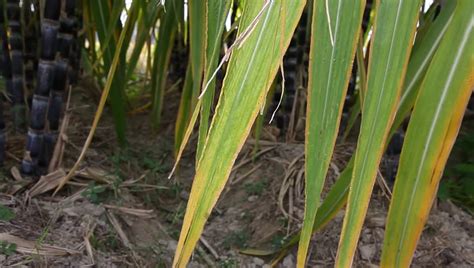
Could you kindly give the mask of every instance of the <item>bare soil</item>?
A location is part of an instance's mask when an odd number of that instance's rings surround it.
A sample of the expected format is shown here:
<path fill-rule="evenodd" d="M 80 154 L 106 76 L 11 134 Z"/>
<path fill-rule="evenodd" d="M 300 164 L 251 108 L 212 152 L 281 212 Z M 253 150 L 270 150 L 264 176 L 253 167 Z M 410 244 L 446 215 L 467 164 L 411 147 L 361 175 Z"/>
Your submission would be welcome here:
<path fill-rule="evenodd" d="M 129 148 L 121 151 L 117 146 L 112 119 L 105 113 L 79 174 L 54 197 L 51 190 L 33 197 L 29 196 L 35 181 L 12 176 L 11 168 L 19 165 L 18 160 L 22 158 L 23 135 L 9 133 L 8 158 L 0 184 L 0 204 L 12 210 L 15 215 L 14 219 L 0 222 L 0 235 L 8 233 L 18 239 L 17 250 L 12 252 L 0 249 L 0 266 L 53 267 L 170 267 L 193 177 L 194 153 L 191 148 L 187 151 L 175 177 L 167 179 L 173 160 L 173 123 L 178 101 L 171 101 L 167 107 L 162 128 L 157 131 L 150 128 L 148 111 L 131 115 L 128 121 Z M 262 141 L 257 157 L 253 160 L 254 143 L 250 138 L 239 157 L 229 182 L 209 220 L 189 267 L 262 267 L 270 264 L 274 256 L 259 257 L 242 254 L 240 250 L 249 248 L 271 250 L 277 249 L 300 228 L 303 215 L 304 201 L 303 145 L 299 143 L 290 144 Z M 436 202 L 424 231 L 413 260 L 413 267 L 474 267 L 474 221 L 472 216 L 449 202 Z M 79 154 L 88 133 L 96 107 L 97 95 L 91 94 L 94 84 L 84 82 L 74 89 L 70 112 L 71 120 L 65 134 L 66 148 L 62 165 L 65 171 L 73 165 Z M 355 261 L 355 267 L 375 267 L 379 261 L 389 194 L 380 184 L 376 184 Z M 314 236 L 310 248 L 309 267 L 333 267 L 343 216 L 342 210 L 332 222 Z M 353 150 L 353 143 L 338 145 L 325 188 L 325 194 L 334 182 Z M 294 267 L 296 251 L 293 247 L 276 267 Z M 178 100 L 177 92 L 171 92 L 166 99 Z M 36 251 L 48 246 L 53 247 L 48 251 Z M 195 136 L 188 147 L 194 148 Z"/>

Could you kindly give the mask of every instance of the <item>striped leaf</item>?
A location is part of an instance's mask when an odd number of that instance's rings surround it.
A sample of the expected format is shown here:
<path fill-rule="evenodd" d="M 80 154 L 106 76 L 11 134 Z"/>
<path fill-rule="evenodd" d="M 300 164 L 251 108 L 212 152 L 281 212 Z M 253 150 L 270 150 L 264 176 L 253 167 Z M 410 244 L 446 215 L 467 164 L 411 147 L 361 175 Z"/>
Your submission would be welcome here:
<path fill-rule="evenodd" d="M 135 41 L 131 55 L 127 62 L 127 68 L 126 81 L 130 80 L 134 72 L 139 61 L 140 55 L 146 42 L 150 37 L 152 28 L 155 26 L 158 20 L 163 13 L 161 9 L 161 5 L 158 5 L 154 0 L 146 4 L 144 0 L 141 0 L 141 12 L 139 20 L 137 22 L 137 34 L 135 38 Z"/>
<path fill-rule="evenodd" d="M 412 45 L 421 1 L 405 0 L 377 1 L 376 16 L 374 26 L 374 34 L 369 59 L 367 83 L 362 111 L 362 117 L 361 128 L 355 155 L 354 166 L 348 200 L 348 204 L 343 224 L 336 262 L 337 267 L 347 267 L 351 266 L 370 199 L 378 168 L 385 146 L 390 127 L 395 114 Z"/>
<path fill-rule="evenodd" d="M 284 52 L 288 46 L 297 23 L 304 7 L 304 1 L 271 0 L 273 1 L 245 1 L 240 26 L 240 34 L 245 33 L 244 37 L 232 54 L 229 64 L 222 91 L 203 151 L 203 156 L 198 164 L 175 256 L 173 267 L 185 267 L 202 232 L 206 221 L 220 194 L 227 180 L 236 157 L 249 133 L 283 57 Z"/>
<path fill-rule="evenodd" d="M 96 26 L 97 33 L 103 53 L 104 67 L 105 72 L 110 71 L 116 48 L 116 43 L 118 40 L 118 36 L 113 34 L 117 32 L 118 16 L 114 17 L 113 14 L 119 12 L 110 12 L 112 11 L 121 10 L 120 2 L 115 3 L 114 8 L 112 8 L 112 4 L 107 0 L 99 0 L 97 1 L 92 1 L 90 6 L 91 10 L 92 18 Z M 124 84 L 123 80 L 125 69 L 125 54 L 126 50 L 121 50 L 120 53 L 119 63 L 113 80 L 111 85 L 110 96 L 110 104 L 115 124 L 116 131 L 118 139 L 121 144 L 126 144 L 126 139 L 125 135 L 126 123 L 124 93 Z M 113 25 L 115 27 L 109 30 L 109 25 Z M 114 36 L 114 38 L 110 38 L 110 36 Z"/>
<path fill-rule="evenodd" d="M 193 96 L 191 100 L 192 105 L 190 110 L 193 110 L 197 101 L 197 98 L 200 92 L 203 73 L 205 66 L 207 35 L 207 8 L 206 1 L 194 0 L 188 0 L 189 16 L 189 34 L 190 40 L 189 44 L 190 50 L 190 57 L 193 86 Z"/>
<path fill-rule="evenodd" d="M 453 17 L 453 12 L 456 5 L 457 1 L 447 1 L 443 6 L 439 15 L 429 27 L 424 28 L 424 32 L 422 36 L 418 36 L 413 47 L 412 53 L 408 67 L 403 91 L 398 106 L 398 110 L 393 124 L 396 128 L 392 128 L 391 133 L 395 132 L 409 114 L 414 104 L 420 88 L 420 84 L 423 79 L 427 69 L 447 29 L 450 24 Z"/>
<path fill-rule="evenodd" d="M 316 216 L 320 203 L 320 196 L 332 156 L 338 132 L 340 121 L 353 61 L 365 4 L 365 0 L 351 1 L 337 0 L 339 1 L 314 1 L 311 50 L 310 55 L 308 96 L 306 117 L 305 152 L 306 158 L 305 165 L 306 183 L 305 192 L 306 196 L 305 209 L 305 214 L 299 246 L 297 262 L 299 267 L 304 267 L 309 244 Z"/>
<path fill-rule="evenodd" d="M 161 115 L 163 106 L 164 90 L 167 78 L 167 72 L 172 50 L 178 23 L 176 19 L 175 5 L 183 5 L 183 0 L 169 0 L 165 2 L 165 9 L 166 11 L 160 20 L 160 24 L 157 43 L 154 54 L 152 73 L 151 85 L 153 98 L 152 103 L 152 123 L 155 128 L 158 127 L 161 120 Z"/>
<path fill-rule="evenodd" d="M 439 15 L 427 31 L 425 38 L 416 40 L 408 66 L 403 92 L 395 119 L 390 132 L 391 133 L 395 132 L 400 126 L 403 121 L 410 113 L 418 93 L 419 85 L 419 81 L 422 80 L 430 62 L 451 20 L 454 7 L 456 1 L 449 1 L 442 9 Z M 326 198 L 322 203 L 317 213 L 313 232 L 319 230 L 334 217 L 341 208 L 346 204 L 351 180 L 351 175 L 353 168 L 354 158 L 353 156 L 329 192 Z M 299 233 L 289 241 L 283 248 L 285 250 L 297 243 L 299 239 Z"/>
<path fill-rule="evenodd" d="M 451 23 L 435 55 L 424 79 L 412 114 L 401 156 L 400 163 L 388 216 L 381 267 L 408 267 L 437 192 L 438 186 L 448 157 L 458 133 L 466 107 L 474 85 L 474 18 L 472 14 L 472 2 L 468 0 L 459 0 Z"/>
<path fill-rule="evenodd" d="M 202 97 L 202 104 L 200 117 L 198 142 L 197 146 L 196 159 L 200 159 L 207 135 L 209 126 L 209 119 L 214 98 L 215 84 L 215 79 L 210 80 L 217 67 L 221 48 L 221 40 L 224 29 L 226 16 L 229 10 L 231 1 L 227 0 L 207 0 L 207 14 L 206 18 L 207 30 L 206 54 L 204 76 L 202 87 L 203 88 L 207 86 L 206 91 Z"/>

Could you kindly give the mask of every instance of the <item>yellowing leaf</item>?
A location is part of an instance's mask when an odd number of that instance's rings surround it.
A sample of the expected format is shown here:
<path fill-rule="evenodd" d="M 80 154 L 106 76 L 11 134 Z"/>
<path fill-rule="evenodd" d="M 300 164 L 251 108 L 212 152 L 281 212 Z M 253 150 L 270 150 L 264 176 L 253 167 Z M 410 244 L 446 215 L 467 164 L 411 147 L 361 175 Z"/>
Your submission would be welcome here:
<path fill-rule="evenodd" d="M 361 128 L 355 155 L 354 167 L 348 199 L 348 204 L 341 234 L 336 262 L 337 267 L 347 267 L 351 266 L 370 199 L 378 168 L 385 146 L 390 127 L 394 118 L 413 41 L 416 24 L 421 1 L 407 0 L 387 0 L 377 2 L 373 41 L 371 45 L 368 70 L 367 83 L 362 111 L 362 117 Z"/>
<path fill-rule="evenodd" d="M 472 14 L 472 2 L 468 0 L 458 0 L 453 19 L 435 55 L 424 79 L 411 118 L 401 156 L 400 163 L 388 216 L 382 259 L 382 267 L 410 267 L 411 260 L 437 191 L 440 180 L 447 160 L 459 130 L 466 107 L 474 85 L 474 18 Z"/>
<path fill-rule="evenodd" d="M 245 1 L 240 27 L 241 33 L 245 34 L 234 51 L 230 60 L 222 91 L 203 151 L 202 157 L 198 164 L 183 224 L 173 265 L 177 267 L 184 267 L 188 261 L 204 227 L 205 223 L 227 180 L 234 162 L 247 136 L 263 102 L 287 47 L 303 9 L 305 1 L 271 0 L 273 1 Z"/>
<path fill-rule="evenodd" d="M 307 253 L 318 208 L 320 204 L 320 196 L 332 155 L 338 132 L 341 115 L 352 67 L 352 63 L 355 53 L 355 49 L 359 34 L 365 2 L 364 0 L 350 1 L 340 0 L 336 1 L 314 1 L 311 49 L 307 109 L 306 115 L 305 168 L 306 184 L 305 191 L 306 195 L 305 214 L 298 251 L 297 267 L 304 267 Z"/>

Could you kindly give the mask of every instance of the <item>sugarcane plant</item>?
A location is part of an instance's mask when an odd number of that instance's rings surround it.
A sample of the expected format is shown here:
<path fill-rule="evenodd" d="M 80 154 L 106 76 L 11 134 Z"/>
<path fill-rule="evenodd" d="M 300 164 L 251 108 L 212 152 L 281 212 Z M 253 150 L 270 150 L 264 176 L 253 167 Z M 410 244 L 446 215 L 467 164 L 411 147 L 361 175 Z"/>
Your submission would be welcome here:
<path fill-rule="evenodd" d="M 24 94 L 23 58 L 23 45 L 21 21 L 21 11 L 19 1 L 2 1 L 0 8 L 0 33 L 2 41 L 2 73 L 5 81 L 6 93 L 8 99 L 12 104 L 12 110 L 14 126 L 14 130 L 19 130 L 23 127 L 25 115 Z M 0 162 L 3 164 L 5 152 L 5 124 L 3 118 L 3 110 L 1 117 L 0 153 Z"/>
<path fill-rule="evenodd" d="M 308 1 L 276 0 L 247 1 L 229 0 L 144 0 L 128 1 L 101 0 L 93 1 L 45 0 L 42 5 L 32 2 L 34 6 L 42 6 L 38 47 L 39 56 L 36 81 L 23 81 L 23 62 L 34 49 L 15 43 L 23 26 L 16 12 L 19 1 L 4 1 L 0 13 L 3 75 L 14 106 L 25 105 L 23 87 L 14 84 L 35 85 L 30 112 L 27 148 L 21 167 L 25 173 L 33 173 L 48 162 L 57 133 L 65 93 L 71 80 L 77 80 L 78 58 L 83 50 L 83 67 L 96 78 L 103 91 L 90 132 L 77 161 L 60 183 L 57 192 L 72 177 L 86 155 L 105 106 L 110 105 L 119 144 L 126 148 L 127 113 L 150 110 L 150 124 L 159 132 L 170 78 L 179 77 L 173 88 L 182 89 L 175 127 L 175 170 L 193 131 L 197 131 L 195 175 L 173 263 L 176 268 L 186 266 L 203 231 L 208 218 L 226 184 L 237 156 L 254 127 L 257 138 L 262 125 L 276 114 L 286 140 L 292 142 L 302 133 L 305 145 L 305 208 L 302 228 L 281 248 L 264 252 L 279 261 L 292 246 L 298 245 L 297 267 L 304 267 L 312 234 L 330 222 L 344 206 L 345 216 L 335 263 L 337 267 L 351 267 L 378 170 L 385 152 L 397 155 L 394 188 L 387 219 L 381 267 L 407 267 L 410 263 L 427 217 L 474 85 L 474 20 L 471 0 L 434 1 L 429 9 L 423 9 L 421 0 L 312 0 Z M 324 199 L 321 195 L 336 142 L 354 132 L 357 140 L 355 152 Z M 127 85 L 137 79 L 137 66 L 145 50 L 147 68 L 140 74 L 147 83 L 141 92 L 146 102 L 134 105 Z M 82 7 L 84 24 L 82 28 L 75 17 L 74 5 Z M 87 40 L 87 47 L 78 42 L 79 26 Z M 0 120 L 0 145 L 4 144 L 5 125 Z M 387 150 L 396 135 L 400 148 Z"/>
<path fill-rule="evenodd" d="M 408 266 L 435 195 L 436 189 L 472 90 L 473 82 L 473 21 L 467 0 L 451 1 L 442 5 L 439 1 L 426 15 L 421 12 L 421 1 L 376 1 L 374 7 L 374 21 L 371 32 L 369 53 L 358 55 L 368 59 L 366 72 L 360 95 L 362 119 L 355 156 L 321 205 L 319 197 L 333 151 L 338 131 L 342 108 L 360 34 L 360 27 L 366 1 L 328 1 L 316 0 L 311 2 L 312 14 L 312 26 L 306 125 L 306 202 L 305 217 L 299 243 L 298 266 L 304 267 L 309 242 L 313 231 L 328 222 L 347 201 L 347 208 L 336 263 L 336 267 L 350 267 L 352 262 L 380 160 L 389 139 L 414 107 L 402 152 L 387 223 L 387 233 L 382 258 L 382 266 L 391 267 Z M 196 168 L 196 173 L 174 261 L 175 266 L 184 267 L 188 261 L 203 229 L 205 223 L 225 184 L 235 160 L 265 99 L 304 7 L 304 2 L 283 1 L 245 1 L 236 42 L 240 49 L 232 51 L 220 98 Z M 239 35 L 246 40 L 245 44 L 240 43 Z"/>
<path fill-rule="evenodd" d="M 22 33 L 23 30 L 21 20 L 21 14 L 20 1 L 11 0 L 7 0 L 6 7 L 6 15 L 7 26 L 6 30 L 7 34 L 11 68 L 11 84 L 8 90 L 8 94 L 10 97 L 13 104 L 13 119 L 15 128 L 20 129 L 24 127 L 25 121 L 24 85 L 25 87 L 24 78 L 23 36 Z"/>
<path fill-rule="evenodd" d="M 194 0 L 134 1 L 127 7 L 123 1 L 100 0 L 87 3 L 84 12 L 88 24 L 99 26 L 86 28 L 89 43 L 95 44 L 98 31 L 100 50 L 90 45 L 85 64 L 98 78 L 104 88 L 91 131 L 78 160 L 60 187 L 73 175 L 91 142 L 109 94 L 118 137 L 126 142 L 124 112 L 127 95 L 123 84 L 131 79 L 139 55 L 149 35 L 155 45 L 149 75 L 151 80 L 150 101 L 143 107 L 151 107 L 151 124 L 156 128 L 160 126 L 167 79 L 176 40 L 184 40 L 189 56 L 181 85 L 182 91 L 175 132 L 176 168 L 185 147 L 199 120 L 196 156 L 196 171 L 173 264 L 176 268 L 186 266 L 204 228 L 206 222 L 226 183 L 238 154 L 256 121 L 262 124 L 262 111 L 271 111 L 272 99 L 281 100 L 280 96 L 269 97 L 277 86 L 283 90 L 286 67 L 294 80 L 294 64 L 283 59 L 295 59 L 295 48 L 287 51 L 303 13 L 308 15 L 309 26 L 306 35 L 310 48 L 307 72 L 306 100 L 300 106 L 306 109 L 304 132 L 305 146 L 306 207 L 302 230 L 296 234 L 278 251 L 264 251 L 280 259 L 290 247 L 298 244 L 298 267 L 305 266 L 311 235 L 331 220 L 346 205 L 346 212 L 336 262 L 337 267 L 351 267 L 381 158 L 392 139 L 408 119 L 407 131 L 403 142 L 388 219 L 381 265 L 385 267 L 405 267 L 409 265 L 433 200 L 448 156 L 456 136 L 474 84 L 473 18 L 469 0 L 436 1 L 428 10 L 423 9 L 421 0 L 352 1 L 336 0 L 291 1 L 287 0 L 240 1 L 220 0 L 198 1 Z M 361 121 L 355 153 L 323 201 L 320 196 L 339 132 L 343 111 L 347 112 L 347 129 L 343 131 L 347 137 L 358 117 Z M 123 54 L 129 49 L 134 29 L 139 29 L 129 60 Z M 354 94 L 349 111 L 344 106 L 347 96 Z M 128 13 L 124 25 L 119 20 L 121 11 Z M 296 90 L 291 80 L 288 91 L 293 95 Z M 230 28 L 225 28 L 226 17 L 230 17 Z M 349 88 L 352 73 L 356 74 Z M 213 101 L 219 93 L 217 104 Z M 223 81 L 218 80 L 225 73 Z"/>
<path fill-rule="evenodd" d="M 0 2 L 0 15 L 2 46 L 2 67 L 8 100 L 12 102 L 12 114 L 15 130 L 24 133 L 26 125 L 26 111 L 25 107 L 29 107 L 28 127 L 25 154 L 21 164 L 21 171 L 27 175 L 36 175 L 44 173 L 47 169 L 57 139 L 60 119 L 63 109 L 65 95 L 71 82 L 70 77 L 77 77 L 79 47 L 78 42 L 79 19 L 77 12 L 78 0 L 57 0 L 35 1 L 6 0 Z M 3 165 L 5 145 L 5 126 L 2 115 L 0 148 L 1 154 L 0 159 Z"/>

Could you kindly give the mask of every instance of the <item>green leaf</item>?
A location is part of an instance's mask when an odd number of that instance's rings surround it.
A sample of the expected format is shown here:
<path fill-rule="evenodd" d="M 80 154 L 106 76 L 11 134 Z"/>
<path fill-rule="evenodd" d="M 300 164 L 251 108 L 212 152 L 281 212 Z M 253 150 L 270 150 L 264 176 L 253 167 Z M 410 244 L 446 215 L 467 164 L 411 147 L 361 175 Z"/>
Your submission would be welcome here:
<path fill-rule="evenodd" d="M 110 4 L 108 0 L 99 0 L 97 1 L 92 1 L 90 7 L 93 21 L 95 22 L 100 43 L 103 54 L 104 63 L 106 72 L 110 69 L 112 63 L 116 48 L 115 44 L 117 40 L 113 37 L 109 42 L 109 35 L 115 35 L 120 16 L 112 17 L 110 11 Z M 125 85 L 123 79 L 125 71 L 125 50 L 121 50 L 119 59 L 120 63 L 116 71 L 118 75 L 115 75 L 111 85 L 110 96 L 110 103 L 116 131 L 120 144 L 124 145 L 126 142 L 125 132 L 126 126 L 126 120 L 124 95 L 124 87 Z M 108 27 L 109 24 L 114 25 L 111 31 Z M 119 8 L 114 8 L 111 10 L 116 10 Z"/>
<path fill-rule="evenodd" d="M 13 243 L 10 243 L 6 241 L 0 241 L 0 254 L 2 254 L 8 256 L 12 255 L 16 251 L 17 247 L 17 245 Z"/>
<path fill-rule="evenodd" d="M 130 80 L 135 70 L 144 46 L 147 40 L 152 36 L 151 31 L 155 25 L 162 14 L 161 6 L 154 1 L 152 1 L 141 7 L 141 16 L 137 24 L 137 34 L 130 59 L 127 62 L 127 72 L 125 81 Z"/>
<path fill-rule="evenodd" d="M 366 67 L 364 55 L 364 42 L 365 42 L 363 33 L 361 34 L 357 45 L 356 57 L 358 70 L 357 73 L 358 82 L 356 86 L 358 87 L 358 91 L 356 91 L 356 99 L 349 112 L 349 117 L 348 122 L 343 134 L 343 141 L 347 141 L 346 140 L 359 117 L 364 96 L 364 92 L 363 92 L 366 88 L 366 78 L 367 74 L 366 71 Z"/>
<path fill-rule="evenodd" d="M 405 118 L 410 114 L 414 101 L 417 96 L 420 83 L 418 82 L 423 78 L 427 68 L 451 20 L 455 4 L 455 1 L 449 1 L 443 8 L 434 22 L 427 31 L 425 38 L 417 40 L 414 46 L 408 67 L 402 95 L 396 116 L 390 132 L 393 133 L 398 129 Z M 351 175 L 354 164 L 354 156 L 353 156 L 321 205 L 316 216 L 316 222 L 313 229 L 313 233 L 321 228 L 325 225 L 317 223 L 328 223 L 346 203 L 351 180 Z M 298 242 L 299 238 L 299 233 L 282 248 L 286 249 Z"/>
<path fill-rule="evenodd" d="M 190 41 L 189 45 L 190 49 L 190 58 L 193 81 L 193 96 L 191 100 L 191 111 L 194 108 L 197 101 L 197 98 L 200 92 L 203 73 L 205 66 L 206 49 L 207 39 L 207 7 L 206 3 L 209 1 L 191 0 L 188 2 L 189 14 L 189 31 Z"/>
<path fill-rule="evenodd" d="M 185 132 L 190 124 L 192 124 L 191 128 L 193 129 L 195 121 L 191 123 L 191 103 L 193 86 L 192 81 L 191 63 L 188 63 L 183 89 L 181 96 L 179 108 L 175 126 L 175 154 L 179 156 L 180 149 L 182 145 L 183 140 L 185 137 Z M 184 141 L 187 142 L 187 139 Z"/>
<path fill-rule="evenodd" d="M 240 26 L 241 31 L 238 38 L 239 42 L 231 56 L 216 112 L 213 118 L 201 159 L 198 164 L 176 252 L 173 267 L 185 267 L 202 232 L 206 221 L 220 194 L 227 180 L 236 157 L 249 133 L 277 71 L 303 9 L 305 1 L 272 0 L 274 1 L 246 1 Z"/>
<path fill-rule="evenodd" d="M 124 42 L 127 36 L 129 36 L 133 29 L 132 17 L 128 17 L 125 24 L 124 28 L 121 32 L 117 44 L 117 48 L 114 53 L 110 68 L 108 71 L 107 79 L 93 120 L 92 125 L 86 140 L 79 156 L 77 160 L 66 176 L 62 178 L 53 195 L 54 195 L 77 173 L 75 173 L 78 169 L 81 162 L 85 157 L 87 150 L 92 142 L 94 135 L 103 112 L 108 96 L 112 89 L 113 84 L 116 79 L 115 79 L 119 73 L 117 73 L 119 63 L 122 58 L 123 53 L 122 48 Z M 135 9 L 138 2 L 133 2 L 131 8 L 131 9 Z"/>
<path fill-rule="evenodd" d="M 314 1 L 313 15 L 311 52 L 310 52 L 308 96 L 306 118 L 305 162 L 306 192 L 305 213 L 298 252 L 297 267 L 304 267 L 308 249 L 316 216 L 320 203 L 320 196 L 332 156 L 338 132 L 340 121 L 353 61 L 365 4 L 365 0 L 351 1 L 338 0 L 340 1 Z"/>
<path fill-rule="evenodd" d="M 0 221 L 9 221 L 15 218 L 16 217 L 14 212 L 11 209 L 0 204 Z"/>
<path fill-rule="evenodd" d="M 423 38 L 417 37 L 415 44 L 414 44 L 407 70 L 404 86 L 393 125 L 390 136 L 395 132 L 409 114 L 414 104 L 420 88 L 420 84 L 437 49 L 452 19 L 455 6 L 457 1 L 447 1 L 440 13 L 433 23 L 429 27 L 425 28 Z"/>
<path fill-rule="evenodd" d="M 197 147 L 196 158 L 198 160 L 200 159 L 207 135 L 209 127 L 209 119 L 214 99 L 215 83 L 215 79 L 210 80 L 217 66 L 220 53 L 222 34 L 224 30 L 226 16 L 229 10 L 231 1 L 227 0 L 208 0 L 207 3 L 206 23 L 207 27 L 207 43 L 206 53 L 203 86 L 206 86 L 209 82 L 206 91 L 202 97 L 202 104 L 200 118 L 198 143 Z"/>
<path fill-rule="evenodd" d="M 421 85 L 420 92 L 414 107 L 401 155 L 400 163 L 388 216 L 381 265 L 383 267 L 408 267 L 410 263 L 418 241 L 432 205 L 447 160 L 456 139 L 474 84 L 473 68 L 474 64 L 474 20 L 472 14 L 472 2 L 468 0 L 458 0 L 453 19 L 436 53 Z"/>
<path fill-rule="evenodd" d="M 161 120 L 161 114 L 163 106 L 164 89 L 166 84 L 168 68 L 176 32 L 178 26 L 174 7 L 175 5 L 183 4 L 182 0 L 169 0 L 165 2 L 165 9 L 166 11 L 160 20 L 160 24 L 157 44 L 155 50 L 152 71 L 152 76 L 151 85 L 153 97 L 152 104 L 152 123 L 155 128 L 158 127 Z"/>
<path fill-rule="evenodd" d="M 351 267 L 360 234 L 370 199 L 378 168 L 385 146 L 393 118 L 394 118 L 413 41 L 421 1 L 405 0 L 389 0 L 377 2 L 374 31 L 369 60 L 367 83 L 362 111 L 361 129 L 355 154 L 354 167 L 348 199 L 348 203 L 342 229 L 338 252 L 336 259 L 336 267 Z"/>

